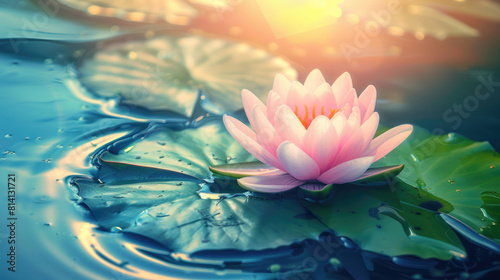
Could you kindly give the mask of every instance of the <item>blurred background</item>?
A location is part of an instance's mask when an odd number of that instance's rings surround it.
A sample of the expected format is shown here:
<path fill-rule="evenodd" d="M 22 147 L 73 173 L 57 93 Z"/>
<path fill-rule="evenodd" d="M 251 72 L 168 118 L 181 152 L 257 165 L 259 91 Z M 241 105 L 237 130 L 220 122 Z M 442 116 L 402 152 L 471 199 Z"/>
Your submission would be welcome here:
<path fill-rule="evenodd" d="M 41 54 L 55 62 L 68 61 L 82 65 L 89 56 L 85 54 L 107 50 L 106 46 L 113 42 L 135 41 L 137 45 L 124 48 L 141 50 L 148 42 L 160 36 L 177 34 L 197 36 L 206 39 L 205 46 L 212 39 L 234 42 L 242 42 L 274 56 L 281 57 L 290 64 L 279 71 L 289 71 L 289 77 L 295 77 L 294 68 L 300 81 L 314 68 L 319 68 L 330 82 L 347 70 L 353 77 L 355 88 L 360 92 L 370 83 L 377 87 L 380 100 L 378 107 L 383 124 L 413 123 L 440 134 L 457 132 L 475 140 L 490 141 L 498 150 L 500 143 L 498 134 L 499 120 L 497 112 L 499 82 L 500 4 L 493 0 L 464 1 L 460 0 L 420 1 L 386 0 L 369 1 L 359 0 L 292 0 L 284 1 L 234 0 L 151 0 L 144 1 L 72 0 L 4 1 L 0 2 L 2 18 L 1 36 L 5 39 L 0 46 L 3 51 L 27 56 Z M 255 68 L 256 73 L 266 73 L 262 81 L 261 97 L 267 94 L 270 74 L 266 74 L 271 66 L 263 64 Z M 219 77 L 205 77 L 206 84 L 218 79 L 237 80 L 242 75 L 231 77 L 222 70 Z M 226 68 L 245 69 L 248 62 L 234 60 L 229 66 L 219 65 Z M 222 49 L 219 53 L 229 52 L 225 60 L 246 55 L 244 51 L 240 53 Z M 236 85 L 230 99 L 237 106 L 239 91 Z M 90 84 L 91 91 L 98 92 L 100 85 Z M 221 82 L 221 87 L 234 86 L 229 82 Z M 82 70 L 85 77 L 85 71 L 96 71 L 90 66 Z M 211 50 L 197 46 L 202 54 Z M 27 44 L 22 40 L 33 40 L 38 43 Z M 163 59 L 157 55 L 158 62 Z"/>

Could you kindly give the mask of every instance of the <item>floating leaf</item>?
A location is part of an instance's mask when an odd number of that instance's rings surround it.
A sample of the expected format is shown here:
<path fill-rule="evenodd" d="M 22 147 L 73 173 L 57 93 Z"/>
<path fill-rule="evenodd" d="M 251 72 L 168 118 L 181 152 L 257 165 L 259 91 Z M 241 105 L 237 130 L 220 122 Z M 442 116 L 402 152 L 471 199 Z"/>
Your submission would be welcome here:
<path fill-rule="evenodd" d="M 402 2 L 395 5 L 388 4 L 387 1 L 376 1 L 358 0 L 356 1 L 344 1 L 340 6 L 346 14 L 351 14 L 363 20 L 372 20 L 377 26 L 381 25 L 387 28 L 390 34 L 397 36 L 401 36 L 406 33 L 414 34 L 417 39 L 422 39 L 427 35 L 442 39 L 453 36 L 462 37 L 478 36 L 479 32 L 477 30 L 451 15 L 444 13 L 448 11 L 457 14 L 461 14 L 475 17 L 481 19 L 495 21 L 500 21 L 500 4 L 487 0 L 466 1 L 444 0 L 423 0 Z"/>
<path fill-rule="evenodd" d="M 104 181 L 110 178 L 115 179 L 117 173 L 121 173 L 120 174 L 119 180 L 130 180 L 130 178 L 137 180 L 146 180 L 150 181 L 155 180 L 177 180 L 175 179 L 183 180 L 192 180 L 196 181 L 197 178 L 182 172 L 159 168 L 140 166 L 140 165 L 117 162 L 106 160 L 100 158 L 100 169 L 102 176 L 99 178 Z M 105 154 L 104 156 L 107 158 L 113 158 L 112 154 Z M 203 180 L 198 179 L 200 183 Z"/>
<path fill-rule="evenodd" d="M 116 173 L 119 184 L 112 181 L 100 183 L 89 180 L 76 180 L 84 202 L 90 209 L 101 225 L 106 228 L 118 227 L 126 231 L 136 233 L 156 240 L 175 252 L 190 253 L 201 250 L 219 250 L 223 249 L 256 250 L 278 247 L 301 241 L 307 238 L 315 239 L 327 228 L 315 219 L 305 219 L 307 212 L 297 200 L 284 198 L 276 199 L 269 199 L 250 197 L 236 197 L 221 199 L 202 199 L 203 193 L 197 193 L 198 185 L 188 181 L 167 181 L 155 183 L 136 181 L 123 182 Z"/>
<path fill-rule="evenodd" d="M 387 185 L 363 187 L 352 185 L 345 185 L 336 189 L 334 195 L 321 203 L 302 202 L 304 206 L 326 225 L 333 229 L 337 234 L 349 237 L 363 249 L 377 252 L 392 256 L 411 254 L 424 258 L 450 259 L 452 256 L 461 257 L 465 256 L 465 251 L 457 236 L 439 216 L 437 212 L 413 205 L 405 202 L 406 192 L 411 191 L 413 187 L 396 180 L 392 187 Z M 438 203 L 442 205 L 440 199 L 429 196 L 419 200 L 417 205 L 421 205 Z"/>
<path fill-rule="evenodd" d="M 427 131 L 417 127 L 410 137 L 386 157 L 378 161 L 374 166 L 383 166 L 395 164 L 405 163 L 405 168 L 398 176 L 403 182 L 448 202 L 454 209 L 449 214 L 471 227 L 478 232 L 483 233 L 482 228 L 498 224 L 499 220 L 493 216 L 486 215 L 481 209 L 485 192 L 494 192 L 498 190 L 500 174 L 500 169 L 491 166 L 500 166 L 500 155 L 486 142 L 476 142 L 459 135 L 452 133 L 446 135 L 434 136 Z M 500 243 L 500 227 L 496 231 L 483 234 L 492 238 L 496 238 Z M 500 205 L 500 200 L 488 199 L 489 205 Z"/>
<path fill-rule="evenodd" d="M 297 74 L 287 61 L 245 43 L 235 42 L 212 38 L 190 35 L 186 36 L 159 36 L 143 41 L 134 41 L 111 44 L 100 49 L 91 57 L 83 61 L 79 68 L 80 78 L 83 84 L 96 94 L 105 97 L 120 96 L 124 103 L 140 106 L 152 110 L 169 110 L 190 116 L 201 89 L 216 106 L 210 110 L 218 112 L 231 111 L 241 108 L 241 89 L 247 88 L 262 98 L 266 96 L 276 74 L 281 73 L 290 79 L 295 79 Z"/>
<path fill-rule="evenodd" d="M 398 179 L 396 179 L 384 186 L 390 189 L 391 193 L 387 193 L 387 188 L 369 188 L 365 189 L 365 192 L 385 204 L 395 208 L 401 208 L 402 203 L 414 205 L 434 212 L 440 211 L 438 212 L 450 213 L 454 208 L 450 203 L 427 192 L 413 186 L 407 184 Z"/>
<path fill-rule="evenodd" d="M 153 132 L 126 147 L 117 155 L 110 153 L 106 153 L 102 155 L 102 160 L 110 162 L 117 162 L 169 170 L 185 174 L 202 179 L 212 178 L 208 166 L 231 162 L 242 162 L 255 161 L 255 158 L 240 146 L 229 134 L 221 123 L 217 122 L 200 127 L 196 129 L 192 128 L 181 130 L 172 130 L 167 128 Z"/>
<path fill-rule="evenodd" d="M 171 204 L 164 204 L 151 208 L 150 211 L 159 211 L 170 216 L 159 221 L 150 215 L 142 215 L 137 218 L 138 224 L 128 230 L 137 233 L 147 236 L 163 243 L 169 248 L 177 252 L 184 252 L 189 253 L 201 250 L 237 249 L 242 250 L 259 250 L 273 248 L 301 241 L 308 238 L 317 239 L 321 232 L 328 229 L 316 219 L 303 219 L 307 212 L 297 200 L 287 199 L 268 200 L 257 198 L 234 197 L 222 200 L 201 199 L 197 197 L 192 197 L 188 199 L 180 199 Z"/>
<path fill-rule="evenodd" d="M 163 21 L 177 25 L 186 25 L 190 23 L 192 19 L 198 15 L 198 10 L 189 1 L 181 0 L 131 0 L 127 1 L 111 0 L 56 0 L 60 3 L 68 7 L 85 13 L 91 16 L 95 16 L 113 18 L 135 22 L 154 22 Z M 196 4 L 202 4 L 214 8 L 224 9 L 228 7 L 230 3 L 226 0 L 208 1 L 202 1 L 196 0 Z"/>
<path fill-rule="evenodd" d="M 476 231 L 499 242 L 500 228 L 496 227 L 498 220 L 487 213 L 482 206 L 488 209 L 495 209 L 498 201 L 493 197 L 483 193 L 497 189 L 500 172 L 490 166 L 500 163 L 500 155 L 487 143 L 478 143 L 455 134 L 435 136 L 417 126 L 410 137 L 393 151 L 373 165 L 373 167 L 405 163 L 405 168 L 391 184 L 381 187 L 366 187 L 363 192 L 358 192 L 350 198 L 339 190 L 335 194 L 329 201 L 320 205 L 312 204 L 306 206 L 322 221 L 334 229 L 358 242 L 362 248 L 385 253 L 390 255 L 410 252 L 421 257 L 435 257 L 444 259 L 464 254 L 463 249 L 449 227 L 436 211 L 445 212 L 470 226 Z M 366 214 L 359 223 L 349 224 L 345 215 L 336 214 L 346 212 L 343 206 L 347 201 L 363 207 L 362 212 L 369 208 L 372 214 L 377 213 L 378 224 Z M 381 236 L 377 239 L 377 231 L 371 231 L 372 237 L 368 238 L 369 233 L 358 233 L 359 229 L 358 224 L 375 226 L 394 242 L 392 246 L 378 241 L 387 239 Z M 387 225 L 387 218 L 397 221 L 401 227 L 405 229 L 405 235 Z M 425 228 L 416 224 L 426 224 L 425 220 L 430 223 L 425 227 L 440 228 L 439 232 Z M 422 240 L 416 248 L 412 242 L 404 243 L 405 238 L 409 240 Z M 418 213 L 427 217 L 426 219 L 415 217 L 413 213 L 417 213 L 415 209 L 421 209 Z M 356 207 L 349 205 L 344 206 L 351 207 L 357 213 Z M 416 225 L 420 230 L 412 228 L 412 224 Z M 428 245 L 435 249 L 423 249 Z M 380 208 L 381 203 L 388 206 Z M 438 233 L 446 232 L 445 236 Z M 383 213 L 386 217 L 380 218 Z M 387 231 L 382 229 L 389 227 Z"/>
<path fill-rule="evenodd" d="M 82 202 L 86 204 L 91 209 L 93 214 L 98 220 L 100 225 L 108 229 L 115 227 L 126 228 L 134 224 L 136 217 L 154 205 L 159 205 L 187 197 L 192 197 L 199 188 L 198 184 L 191 182 L 177 181 L 149 182 L 133 181 L 117 183 L 97 182 L 86 180 L 78 180 L 75 182 L 79 188 L 79 195 L 83 198 Z"/>

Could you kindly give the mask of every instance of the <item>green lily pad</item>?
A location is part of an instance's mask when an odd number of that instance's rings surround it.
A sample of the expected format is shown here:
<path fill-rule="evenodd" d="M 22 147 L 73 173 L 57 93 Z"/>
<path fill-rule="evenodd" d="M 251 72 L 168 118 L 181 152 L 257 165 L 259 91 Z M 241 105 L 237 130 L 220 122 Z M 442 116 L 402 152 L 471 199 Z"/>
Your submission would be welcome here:
<path fill-rule="evenodd" d="M 143 107 L 149 110 L 172 111 L 190 117 L 201 90 L 205 95 L 201 98 L 211 100 L 205 103 L 205 109 L 215 113 L 220 113 L 242 109 L 241 90 L 245 88 L 255 93 L 260 98 L 265 100 L 276 74 L 281 73 L 291 80 L 296 80 L 297 72 L 285 59 L 273 55 L 264 50 L 245 43 L 195 35 L 172 34 L 166 35 L 159 35 L 143 40 L 112 42 L 101 47 L 92 55 L 83 59 L 77 67 L 81 83 L 94 94 L 104 97 L 119 97 L 122 103 Z"/>
<path fill-rule="evenodd" d="M 138 215 L 136 226 L 131 227 L 128 231 L 140 234 L 161 242 L 174 251 L 179 252 L 190 253 L 201 250 L 219 250 L 223 249 L 256 250 L 267 249 L 302 241 L 307 238 L 317 239 L 320 233 L 328 229 L 321 222 L 315 219 L 307 219 L 307 212 L 296 199 L 275 199 L 269 200 L 258 198 L 235 197 L 222 200 L 202 199 L 197 195 L 186 199 L 179 199 L 172 203 L 165 203 L 149 209 L 149 212 L 160 212 L 170 216 L 159 219 L 149 214 Z"/>
<path fill-rule="evenodd" d="M 412 194 L 407 196 L 407 192 L 412 192 L 413 187 L 397 180 L 393 185 L 373 186 L 367 186 L 345 185 L 337 188 L 335 194 L 321 203 L 302 202 L 304 206 L 326 225 L 333 229 L 337 234 L 349 237 L 363 249 L 377 252 L 392 256 L 411 254 L 424 258 L 450 259 L 452 256 L 461 257 L 465 256 L 465 251 L 460 241 L 451 228 L 440 218 L 438 213 L 417 205 L 443 205 L 438 210 L 449 207 L 437 197 L 428 196 L 424 197 L 416 197 L 417 201 L 411 200 L 415 205 L 404 201 L 408 197 L 414 198 Z"/>
<path fill-rule="evenodd" d="M 306 207 L 322 221 L 340 234 L 348 236 L 358 243 L 362 248 L 391 255 L 412 254 L 422 257 L 433 257 L 444 259 L 465 254 L 463 248 L 453 231 L 438 214 L 442 212 L 447 213 L 468 225 L 478 232 L 499 243 L 500 231 L 496 214 L 500 204 L 500 200 L 493 190 L 498 189 L 500 173 L 495 167 L 500 161 L 500 155 L 487 143 L 478 143 L 455 134 L 440 136 L 433 136 L 426 130 L 416 127 L 411 136 L 397 148 L 371 167 L 405 164 L 405 168 L 396 179 L 384 186 L 359 188 L 349 184 L 347 194 L 338 190 L 330 200 L 320 205 L 305 203 Z M 348 206 L 355 212 L 371 211 L 371 215 L 360 215 L 355 223 L 350 222 L 346 214 Z M 393 228 L 395 220 L 398 224 L 399 230 Z M 390 240 L 392 245 L 384 242 Z M 359 205 L 354 208 L 351 204 Z"/>
<path fill-rule="evenodd" d="M 133 22 L 139 22 L 154 23 L 160 21 L 176 25 L 185 25 L 190 24 L 193 19 L 197 17 L 199 13 L 198 9 L 187 1 L 179 0 L 169 0 L 165 4 L 167 8 L 159 8 L 157 1 L 129 1 L 125 2 L 119 1 L 81 0 L 57 0 L 60 4 L 86 15 L 92 17 L 89 21 L 101 17 L 109 19 L 118 19 Z M 230 5 L 229 1 L 219 0 L 216 7 L 212 1 L 197 1 L 197 4 L 207 6 L 211 8 L 217 7 L 219 9 L 228 9 Z"/>
<path fill-rule="evenodd" d="M 254 162 L 256 159 L 240 146 L 232 137 L 221 123 L 217 122 L 194 129 L 192 128 L 181 130 L 173 130 L 166 128 L 150 134 L 139 140 L 134 142 L 125 148 L 116 155 L 111 153 L 103 153 L 102 160 L 110 162 L 117 162 L 169 170 L 189 175 L 202 179 L 210 179 L 212 176 L 208 166 L 224 164 L 235 162 Z"/>
<path fill-rule="evenodd" d="M 134 224 L 137 216 L 154 205 L 159 205 L 183 198 L 192 197 L 199 188 L 198 184 L 191 182 L 177 181 L 155 182 L 147 182 L 133 181 L 118 183 L 102 183 L 86 180 L 78 180 L 75 182 L 79 188 L 79 194 L 82 198 L 82 202 L 89 207 L 101 226 L 108 229 L 115 227 L 124 229 Z"/>
<path fill-rule="evenodd" d="M 100 178 L 108 178 L 99 182 L 87 179 L 76 180 L 83 202 L 89 207 L 101 226 L 108 229 L 118 229 L 139 234 L 156 240 L 175 252 L 190 253 L 200 250 L 217 250 L 224 249 L 255 250 L 278 247 L 301 241 L 307 238 L 316 239 L 320 233 L 328 229 L 319 220 L 307 218 L 307 212 L 296 199 L 284 198 L 272 199 L 238 196 L 229 198 L 215 194 L 197 192 L 201 188 L 195 181 L 165 180 L 160 172 L 155 172 L 164 180 L 157 182 L 151 173 L 147 181 L 143 181 L 144 176 L 140 175 L 136 177 L 128 175 L 128 167 L 114 170 L 113 176 L 106 174 L 100 174 Z M 111 171 L 110 166 L 105 169 L 101 168 L 100 173 Z M 231 180 L 228 184 L 236 184 L 236 180 Z"/>
<path fill-rule="evenodd" d="M 500 222 L 498 216 L 485 214 L 482 210 L 483 201 L 485 192 L 493 192 L 498 191 L 500 182 L 500 168 L 500 155 L 486 142 L 476 142 L 459 135 L 452 133 L 445 135 L 432 135 L 427 131 L 417 127 L 409 138 L 384 158 L 378 161 L 374 166 L 384 166 L 405 163 L 405 168 L 398 176 L 402 181 L 419 189 L 442 199 L 452 205 L 454 209 L 449 214 L 468 225 L 475 230 L 500 243 L 500 227 L 493 231 L 483 232 L 483 228 L 494 226 Z M 500 207 L 500 199 L 487 199 L 487 208 Z"/>

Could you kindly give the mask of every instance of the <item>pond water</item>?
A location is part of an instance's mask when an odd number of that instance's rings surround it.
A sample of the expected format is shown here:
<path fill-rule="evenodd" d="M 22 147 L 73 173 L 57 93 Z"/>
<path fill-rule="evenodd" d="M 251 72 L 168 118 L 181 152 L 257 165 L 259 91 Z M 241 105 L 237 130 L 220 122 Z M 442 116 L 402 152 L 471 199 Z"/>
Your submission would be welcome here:
<path fill-rule="evenodd" d="M 92 84 L 90 76 L 98 74 L 99 67 L 86 64 L 104 50 L 123 52 L 107 45 L 98 45 L 100 41 L 123 42 L 156 27 L 126 25 L 122 28 L 91 24 L 89 20 L 72 21 L 71 16 L 49 17 L 30 1 L 0 1 L 1 28 L 0 37 L 0 88 L 2 99 L 0 138 L 0 169 L 4 179 L 10 174 L 16 175 L 16 273 L 10 273 L 3 260 L 0 273 L 2 279 L 308 279 L 490 279 L 500 272 L 500 250 L 498 230 L 490 240 L 467 226 L 475 223 L 468 220 L 459 221 L 439 206 L 419 205 L 426 211 L 442 210 L 440 221 L 457 236 L 463 252 L 455 252 L 449 259 L 421 258 L 412 255 L 390 256 L 365 248 L 336 228 L 292 242 L 285 237 L 270 248 L 263 248 L 257 240 L 242 250 L 206 245 L 202 241 L 193 243 L 204 250 L 198 251 L 184 244 L 166 245 L 165 237 L 151 236 L 137 228 L 148 223 L 150 218 L 160 219 L 167 214 L 155 208 L 159 203 L 134 208 L 143 201 L 133 201 L 123 193 L 98 194 L 115 198 L 108 202 L 119 215 L 134 222 L 132 229 L 121 228 L 121 218 L 110 218 L 82 189 L 99 187 L 100 183 L 121 186 L 122 181 L 147 184 L 162 180 L 179 182 L 185 188 L 201 185 L 202 189 L 196 193 L 201 199 L 189 203 L 201 203 L 205 200 L 219 202 L 219 194 L 231 197 L 232 192 L 242 195 L 231 199 L 249 200 L 248 195 L 240 190 L 219 188 L 211 175 L 203 174 L 196 178 L 191 174 L 207 172 L 204 168 L 196 169 L 205 162 L 229 162 L 232 158 L 220 159 L 204 149 L 198 154 L 209 157 L 198 162 L 197 156 L 171 159 L 176 162 L 189 162 L 187 166 L 177 164 L 189 175 L 149 173 L 156 165 L 151 154 L 158 150 L 155 160 L 162 155 L 159 149 L 182 148 L 176 141 L 191 141 L 208 145 L 215 151 L 225 150 L 213 144 L 218 138 L 221 112 L 229 112 L 212 93 L 218 90 L 216 82 L 204 84 L 206 91 L 185 90 L 189 99 L 153 100 L 138 105 L 110 94 L 94 94 L 88 88 L 92 86 L 95 92 L 111 92 L 116 86 L 132 84 L 135 73 L 129 72 L 126 80 L 113 80 L 114 76 L 105 76 L 105 82 Z M 383 124 L 389 127 L 408 122 L 440 135 L 455 132 L 475 141 L 488 141 L 496 151 L 500 150 L 500 128 L 498 83 L 491 83 L 491 95 L 461 117 L 452 111 L 447 118 L 442 115 L 456 104 L 463 104 L 467 108 L 471 93 L 486 80 L 500 81 L 500 58 L 487 54 L 464 67 L 462 62 L 435 64 L 415 63 L 407 65 L 392 62 L 393 69 L 400 65 L 402 69 L 388 80 L 375 73 L 359 72 L 359 84 L 369 84 L 371 75 L 381 85 L 379 91 L 396 92 L 392 94 L 382 94 L 377 106 Z M 498 196 L 485 194 L 482 212 L 497 227 L 499 200 Z M 294 214 L 310 228 L 322 228 L 324 223 L 315 224 L 308 211 Z M 298 59 L 290 64 L 296 67 L 301 78 L 311 70 L 304 59 Z M 7 221 L 6 191 L 2 190 L 0 220 Z M 175 108 L 148 110 L 147 106 L 156 106 L 158 102 L 178 102 Z M 8 233 L 2 229 L 0 250 L 4 261 Z M 166 66 L 158 71 L 163 75 L 181 72 L 176 67 Z M 236 159 L 245 156 L 227 145 L 225 153 Z M 40 28 L 28 32 L 20 26 L 38 21 Z M 129 164 L 108 172 L 109 161 Z M 478 44 L 491 44 L 498 50 L 499 41 L 478 40 Z M 123 198 L 132 206 L 128 208 L 113 203 Z M 318 257 L 318 247 L 327 252 L 327 256 Z M 172 162 L 163 159 L 157 164 L 170 166 Z M 155 31 L 162 35 L 170 36 L 169 30 Z M 176 36 L 182 37 L 186 30 L 176 30 Z M 367 217 L 379 214 L 367 211 L 362 214 Z M 105 56 L 96 58 L 97 64 L 106 60 Z M 337 75 L 345 71 L 328 69 Z M 338 69 L 344 69 L 347 64 L 340 62 Z M 125 57 L 134 56 L 126 48 Z M 319 62 L 314 68 L 328 67 Z M 243 116 L 241 109 L 233 115 Z M 482 50 L 475 44 L 471 49 Z M 142 45 L 132 47 L 141 50 Z"/>

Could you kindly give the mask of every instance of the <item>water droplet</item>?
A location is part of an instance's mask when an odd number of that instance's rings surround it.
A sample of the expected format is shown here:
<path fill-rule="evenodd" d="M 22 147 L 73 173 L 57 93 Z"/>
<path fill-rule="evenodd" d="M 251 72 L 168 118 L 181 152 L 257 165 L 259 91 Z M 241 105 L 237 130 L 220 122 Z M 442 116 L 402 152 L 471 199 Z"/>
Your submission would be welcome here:
<path fill-rule="evenodd" d="M 340 260 L 336 258 L 330 258 L 329 261 L 330 263 L 333 267 L 335 271 L 339 271 L 342 266 L 342 264 Z"/>
<path fill-rule="evenodd" d="M 112 233 L 117 233 L 122 231 L 122 228 L 118 227 L 119 226 L 115 226 L 111 228 L 110 231 Z"/>
<path fill-rule="evenodd" d="M 48 163 L 50 163 L 52 159 L 53 158 L 46 158 L 48 159 L 44 159 L 43 162 Z"/>
<path fill-rule="evenodd" d="M 343 245 L 347 248 L 357 248 L 357 245 L 350 239 L 346 237 L 340 237 L 340 239 L 343 243 Z"/>
<path fill-rule="evenodd" d="M 274 264 L 269 267 L 270 272 L 275 273 L 280 271 L 281 270 L 281 266 L 278 264 Z"/>
<path fill-rule="evenodd" d="M 416 181 L 417 184 L 419 188 L 423 188 L 426 187 L 426 183 L 425 182 L 422 178 L 418 178 Z"/>
<path fill-rule="evenodd" d="M 461 190 L 459 189 L 457 189 L 456 192 L 461 192 Z"/>
<path fill-rule="evenodd" d="M 50 223 L 44 223 L 44 226 L 51 226 L 54 224 Z"/>
<path fill-rule="evenodd" d="M 470 274 L 466 272 L 463 272 L 459 274 L 460 279 L 468 279 L 470 278 Z"/>
<path fill-rule="evenodd" d="M 124 151 L 126 153 L 130 152 L 134 147 L 133 145 L 131 146 L 126 148 Z"/>
<path fill-rule="evenodd" d="M 54 63 L 53 59 L 48 58 L 44 60 L 44 64 L 49 65 L 50 65 Z"/>
<path fill-rule="evenodd" d="M 455 184 L 454 180 L 449 180 L 447 181 L 451 184 Z"/>
<path fill-rule="evenodd" d="M 36 140 L 38 141 L 42 139 L 42 137 L 37 137 Z"/>
<path fill-rule="evenodd" d="M 413 160 L 413 161 L 418 162 L 418 158 L 413 154 L 411 154 L 411 156 Z"/>
<path fill-rule="evenodd" d="M 4 137 L 7 138 L 11 138 L 12 136 L 12 134 L 5 134 Z"/>
<path fill-rule="evenodd" d="M 50 201 L 50 197 L 45 195 L 40 195 L 42 196 L 38 196 L 35 198 L 35 202 L 40 203 L 46 203 Z"/>
<path fill-rule="evenodd" d="M 15 153 L 15 151 L 7 150 L 6 150 L 2 153 L 5 155 L 14 155 Z"/>
<path fill-rule="evenodd" d="M 25 140 L 30 140 L 30 137 L 25 137 Z"/>

